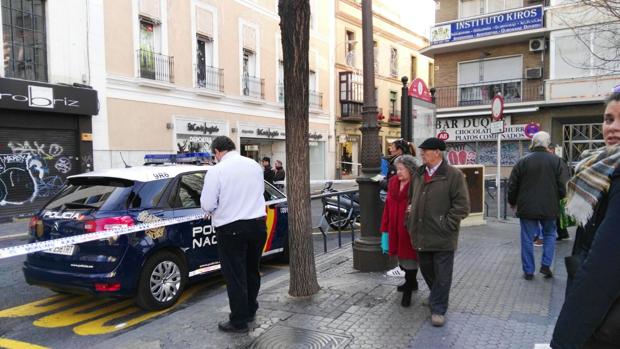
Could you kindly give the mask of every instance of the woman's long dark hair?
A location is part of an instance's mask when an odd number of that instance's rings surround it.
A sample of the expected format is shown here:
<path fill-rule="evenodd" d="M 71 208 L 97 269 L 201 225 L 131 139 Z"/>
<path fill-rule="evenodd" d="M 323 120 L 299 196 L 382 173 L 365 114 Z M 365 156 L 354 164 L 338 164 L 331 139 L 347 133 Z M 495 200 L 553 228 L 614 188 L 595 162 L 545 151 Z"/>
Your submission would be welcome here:
<path fill-rule="evenodd" d="M 402 154 L 408 154 L 414 156 L 416 155 L 415 146 L 414 148 L 413 144 L 408 142 L 401 138 L 396 140 L 392 143 L 394 145 L 396 149 L 402 149 L 400 150 L 404 153 Z"/>

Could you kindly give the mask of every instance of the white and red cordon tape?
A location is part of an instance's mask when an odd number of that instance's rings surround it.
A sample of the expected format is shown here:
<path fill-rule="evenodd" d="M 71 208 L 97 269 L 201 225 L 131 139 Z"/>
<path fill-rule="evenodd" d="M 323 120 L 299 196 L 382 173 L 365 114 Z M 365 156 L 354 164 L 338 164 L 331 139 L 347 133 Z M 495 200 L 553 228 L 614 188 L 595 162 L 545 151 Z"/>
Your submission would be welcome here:
<path fill-rule="evenodd" d="M 174 218 L 153 222 L 145 223 L 141 223 L 131 226 L 96 232 L 56 239 L 43 241 L 22 245 L 4 248 L 0 249 L 0 259 L 7 258 L 30 253 L 48 250 L 55 248 L 92 241 L 107 239 L 145 230 L 147 230 L 204 218 L 204 215 L 193 215 L 184 217 Z"/>
<path fill-rule="evenodd" d="M 56 239 L 43 241 L 22 245 L 4 248 L 0 248 L 0 259 L 12 257 L 36 252 L 49 250 L 55 248 L 87 242 L 107 239 L 141 231 L 148 230 L 205 218 L 203 214 L 174 218 L 152 222 L 144 223 L 140 223 L 132 226 L 72 236 Z M 280 199 L 266 202 L 266 205 L 273 205 L 279 203 L 286 202 L 288 199 Z"/>

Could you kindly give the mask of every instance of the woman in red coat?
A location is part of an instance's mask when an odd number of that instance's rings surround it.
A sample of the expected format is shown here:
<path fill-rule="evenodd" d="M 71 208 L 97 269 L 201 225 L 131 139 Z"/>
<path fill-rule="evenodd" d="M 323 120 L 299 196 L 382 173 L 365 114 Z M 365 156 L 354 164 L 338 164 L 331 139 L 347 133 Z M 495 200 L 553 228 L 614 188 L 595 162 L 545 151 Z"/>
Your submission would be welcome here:
<path fill-rule="evenodd" d="M 416 159 L 411 155 L 402 155 L 395 160 L 396 171 L 396 175 L 389 179 L 387 197 L 383 213 L 381 228 L 381 232 L 388 232 L 389 255 L 398 257 L 399 266 L 405 271 L 405 283 L 397 288 L 404 293 L 400 304 L 405 307 L 410 306 L 411 302 L 412 291 L 417 290 L 418 288 L 416 277 L 418 268 L 417 255 L 412 245 L 409 233 L 405 225 L 406 210 L 409 202 L 409 187 L 412 175 L 416 169 Z"/>

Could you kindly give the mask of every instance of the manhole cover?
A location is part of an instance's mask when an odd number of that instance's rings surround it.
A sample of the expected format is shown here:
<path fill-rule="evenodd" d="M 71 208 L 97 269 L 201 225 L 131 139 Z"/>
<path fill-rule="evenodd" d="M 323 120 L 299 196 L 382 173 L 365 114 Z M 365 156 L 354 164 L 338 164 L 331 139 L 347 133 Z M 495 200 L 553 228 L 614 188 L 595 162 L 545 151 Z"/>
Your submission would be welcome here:
<path fill-rule="evenodd" d="M 349 337 L 316 331 L 282 326 L 277 325 L 272 328 L 256 339 L 249 347 L 251 349 L 272 349 L 305 348 L 309 349 L 320 348 L 329 348 L 331 349 L 342 348 L 352 339 Z"/>

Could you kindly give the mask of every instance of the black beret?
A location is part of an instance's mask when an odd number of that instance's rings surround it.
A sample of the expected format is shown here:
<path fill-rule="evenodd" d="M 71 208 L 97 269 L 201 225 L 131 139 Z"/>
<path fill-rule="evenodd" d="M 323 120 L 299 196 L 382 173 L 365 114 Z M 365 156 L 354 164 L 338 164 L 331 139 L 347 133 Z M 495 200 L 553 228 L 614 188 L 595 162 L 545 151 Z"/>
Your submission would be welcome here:
<path fill-rule="evenodd" d="M 443 151 L 447 148 L 445 142 L 435 137 L 433 137 L 427 139 L 418 146 L 418 148 L 422 149 L 426 149 L 439 150 Z"/>
<path fill-rule="evenodd" d="M 270 162 L 270 158 L 266 156 L 262 158 L 262 161 L 265 161 Z"/>

